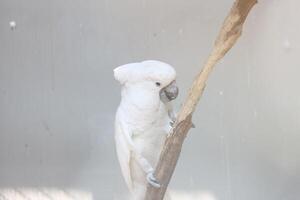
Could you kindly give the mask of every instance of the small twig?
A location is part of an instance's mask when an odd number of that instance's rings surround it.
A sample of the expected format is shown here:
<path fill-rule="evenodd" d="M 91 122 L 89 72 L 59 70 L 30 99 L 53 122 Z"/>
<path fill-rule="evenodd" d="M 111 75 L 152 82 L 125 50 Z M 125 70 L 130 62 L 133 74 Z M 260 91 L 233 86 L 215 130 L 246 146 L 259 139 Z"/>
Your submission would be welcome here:
<path fill-rule="evenodd" d="M 202 95 L 208 78 L 211 72 L 218 61 L 225 56 L 226 53 L 230 50 L 242 33 L 242 28 L 248 14 L 251 9 L 257 2 L 257 0 L 236 0 L 233 5 L 228 16 L 226 18 L 220 31 L 213 48 L 201 72 L 196 77 L 189 91 L 189 93 L 179 113 L 170 137 L 168 137 L 165 143 L 158 162 L 155 175 L 161 184 L 161 188 L 155 188 L 148 184 L 145 200 L 163 200 L 165 193 L 174 170 L 181 151 L 182 144 L 188 132 L 192 125 L 191 121 L 193 113 Z"/>

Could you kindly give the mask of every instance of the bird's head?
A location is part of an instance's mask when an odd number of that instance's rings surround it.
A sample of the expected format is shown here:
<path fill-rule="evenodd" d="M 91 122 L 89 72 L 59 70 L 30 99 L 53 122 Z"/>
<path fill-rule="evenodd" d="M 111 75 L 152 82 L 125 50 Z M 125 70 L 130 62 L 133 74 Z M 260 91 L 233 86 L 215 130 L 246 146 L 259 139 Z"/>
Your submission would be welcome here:
<path fill-rule="evenodd" d="M 114 75 L 115 79 L 119 81 L 122 86 L 126 88 L 139 88 L 145 90 L 150 91 L 156 94 L 159 94 L 161 100 L 165 103 L 174 100 L 178 95 L 178 88 L 175 81 L 176 77 L 176 73 L 172 66 L 159 61 L 149 60 L 138 63 L 132 63 L 120 66 L 114 69 Z"/>

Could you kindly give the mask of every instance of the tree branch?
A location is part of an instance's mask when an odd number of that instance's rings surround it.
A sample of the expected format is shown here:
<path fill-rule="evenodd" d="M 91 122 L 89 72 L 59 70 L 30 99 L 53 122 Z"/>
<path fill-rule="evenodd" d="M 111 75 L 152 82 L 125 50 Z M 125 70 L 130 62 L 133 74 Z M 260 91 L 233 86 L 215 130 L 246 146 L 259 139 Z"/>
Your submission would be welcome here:
<path fill-rule="evenodd" d="M 236 0 L 231 9 L 223 24 L 210 55 L 209 56 L 202 70 L 196 77 L 189 91 L 189 93 L 177 117 L 174 127 L 171 132 L 171 136 L 166 139 L 163 150 L 162 151 L 156 168 L 155 175 L 161 184 L 161 188 L 155 188 L 148 184 L 145 200 L 163 200 L 164 196 L 172 175 L 176 166 L 176 164 L 180 154 L 183 142 L 188 132 L 192 125 L 191 118 L 192 120 L 192 115 L 202 95 L 208 78 L 211 72 L 218 61 L 225 56 L 226 53 L 230 50 L 242 33 L 242 28 L 248 14 L 251 9 L 257 2 L 257 0 Z"/>

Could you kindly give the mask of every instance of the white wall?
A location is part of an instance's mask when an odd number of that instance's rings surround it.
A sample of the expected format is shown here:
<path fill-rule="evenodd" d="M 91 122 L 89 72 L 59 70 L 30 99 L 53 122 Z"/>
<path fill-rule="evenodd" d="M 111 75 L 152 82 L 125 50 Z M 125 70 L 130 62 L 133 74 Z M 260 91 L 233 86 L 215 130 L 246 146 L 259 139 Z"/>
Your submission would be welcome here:
<path fill-rule="evenodd" d="M 29 0 L 25 1 L 11 0 L 0 0 L 0 188 L 73 188 L 90 192 L 95 200 L 121 199 L 126 192 L 126 188 L 121 176 L 115 153 L 113 139 L 113 119 L 120 97 L 120 89 L 118 84 L 113 78 L 112 69 L 121 64 L 148 59 L 157 59 L 170 63 L 176 68 L 181 92 L 176 104 L 178 109 L 184 98 L 193 77 L 205 61 L 219 28 L 233 1 L 173 0 L 118 0 Z M 211 199 L 224 200 L 298 200 L 300 195 L 300 103 L 299 32 L 300 2 L 295 0 L 261 0 L 250 15 L 245 26 L 243 36 L 222 62 L 217 67 L 211 77 L 193 120 L 197 127 L 191 131 L 185 143 L 171 186 L 180 195 L 187 193 L 195 195 L 204 191 L 210 195 Z M 9 26 L 9 21 L 16 21 L 16 28 L 12 31 Z"/>

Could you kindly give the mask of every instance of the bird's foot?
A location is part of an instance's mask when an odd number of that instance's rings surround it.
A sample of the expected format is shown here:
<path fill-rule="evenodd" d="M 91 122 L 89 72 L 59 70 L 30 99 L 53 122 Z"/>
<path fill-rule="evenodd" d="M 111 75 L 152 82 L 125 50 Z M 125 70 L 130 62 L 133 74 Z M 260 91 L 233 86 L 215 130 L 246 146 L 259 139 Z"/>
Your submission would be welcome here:
<path fill-rule="evenodd" d="M 153 187 L 157 188 L 161 188 L 159 187 L 161 186 L 157 180 L 154 176 L 154 173 L 153 172 L 149 172 L 147 175 L 147 179 L 148 183 L 150 183 Z"/>
<path fill-rule="evenodd" d="M 194 123 L 192 123 L 191 128 L 195 128 L 196 127 Z"/>
<path fill-rule="evenodd" d="M 173 120 L 169 122 L 170 125 L 173 129 L 175 122 L 175 120 Z"/>

